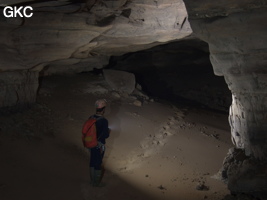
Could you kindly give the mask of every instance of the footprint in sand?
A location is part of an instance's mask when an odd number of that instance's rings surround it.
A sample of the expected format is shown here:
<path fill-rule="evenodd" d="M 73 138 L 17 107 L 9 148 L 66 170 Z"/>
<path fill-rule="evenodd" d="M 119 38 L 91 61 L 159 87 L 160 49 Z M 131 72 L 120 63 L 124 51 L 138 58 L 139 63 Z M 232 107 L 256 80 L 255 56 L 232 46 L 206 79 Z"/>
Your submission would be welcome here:
<path fill-rule="evenodd" d="M 140 144 L 139 148 L 131 152 L 129 156 L 128 156 L 126 160 L 124 160 L 123 168 L 121 168 L 120 167 L 120 171 L 123 169 L 123 171 L 128 171 L 138 167 L 141 165 L 145 158 L 147 158 L 153 155 L 159 151 L 167 142 L 168 138 L 169 137 L 175 134 L 177 125 L 178 125 L 179 120 L 184 118 L 184 112 L 175 110 L 174 115 L 167 118 L 168 120 L 161 125 L 161 127 L 158 132 L 154 133 L 152 133 L 141 141 Z"/>

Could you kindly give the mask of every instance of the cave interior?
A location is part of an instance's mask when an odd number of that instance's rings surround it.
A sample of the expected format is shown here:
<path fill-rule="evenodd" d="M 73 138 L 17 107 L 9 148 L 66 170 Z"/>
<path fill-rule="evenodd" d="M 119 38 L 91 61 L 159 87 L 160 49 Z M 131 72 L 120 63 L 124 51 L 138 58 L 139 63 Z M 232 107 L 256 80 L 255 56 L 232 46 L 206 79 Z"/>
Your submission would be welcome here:
<path fill-rule="evenodd" d="M 266 66 L 267 54 L 266 14 L 267 1 L 235 0 L 230 2 L 206 0 L 201 3 L 190 0 L 146 1 L 111 0 L 57 1 L 32 1 L 14 0 L 10 1 L 1 1 L 1 14 L 6 6 L 32 6 L 34 15 L 30 18 L 22 17 L 10 18 L 0 15 L 1 34 L 0 45 L 0 103 L 2 120 L 0 129 L 1 145 L 7 140 L 12 141 L 19 130 L 25 128 L 22 124 L 9 133 L 13 122 L 17 123 L 17 115 L 23 118 L 23 114 L 35 109 L 40 98 L 47 98 L 50 94 L 44 91 L 54 80 L 68 80 L 65 85 L 78 92 L 79 83 L 85 83 L 86 77 L 90 77 L 98 83 L 94 87 L 96 94 L 104 97 L 107 91 L 100 79 L 106 79 L 114 98 L 118 98 L 115 102 L 134 100 L 136 109 L 152 102 L 160 102 L 167 105 L 173 104 L 179 107 L 199 109 L 228 116 L 229 136 L 233 144 L 226 156 L 219 172 L 222 179 L 233 196 L 228 198 L 247 198 L 263 200 L 267 198 L 267 122 L 267 86 Z M 64 110 L 64 101 L 50 103 Z M 0 181 L 0 191 L 6 187 Z M 36 116 L 36 124 L 43 120 Z M 61 99 L 68 98 L 68 93 L 64 92 L 66 96 Z M 50 132 L 46 126 L 46 132 Z M 74 82 L 81 77 L 80 81 Z"/>

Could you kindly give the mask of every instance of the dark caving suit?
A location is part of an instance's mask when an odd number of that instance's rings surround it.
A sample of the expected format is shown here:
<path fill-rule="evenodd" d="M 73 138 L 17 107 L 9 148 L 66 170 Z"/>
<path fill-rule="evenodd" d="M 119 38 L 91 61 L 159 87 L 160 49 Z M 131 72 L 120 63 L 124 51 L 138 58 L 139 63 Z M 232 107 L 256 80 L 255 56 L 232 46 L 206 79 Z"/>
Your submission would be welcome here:
<path fill-rule="evenodd" d="M 93 115 L 94 118 L 97 119 L 96 124 L 97 135 L 98 141 L 98 146 L 90 149 L 88 150 L 91 152 L 90 163 L 90 167 L 94 168 L 96 170 L 101 170 L 101 167 L 103 158 L 105 151 L 106 138 L 110 137 L 109 136 L 108 120 L 105 118 L 101 116 L 95 115 Z"/>
<path fill-rule="evenodd" d="M 94 114 L 96 115 L 90 116 L 97 120 L 96 123 L 97 136 L 98 140 L 98 144 L 96 147 L 92 148 L 88 148 L 88 149 L 90 153 L 90 172 L 91 184 L 94 186 L 100 186 L 100 184 L 102 176 L 102 163 L 105 151 L 106 138 L 110 137 L 109 136 L 108 120 L 102 116 L 98 115 Z"/>

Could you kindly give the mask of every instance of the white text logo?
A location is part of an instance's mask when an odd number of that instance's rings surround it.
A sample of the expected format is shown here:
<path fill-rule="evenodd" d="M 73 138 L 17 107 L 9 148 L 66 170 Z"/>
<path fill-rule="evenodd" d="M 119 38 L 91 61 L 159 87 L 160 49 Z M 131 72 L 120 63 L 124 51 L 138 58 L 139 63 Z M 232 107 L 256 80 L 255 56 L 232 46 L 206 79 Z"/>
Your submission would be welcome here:
<path fill-rule="evenodd" d="M 28 18 L 32 17 L 33 13 L 30 11 L 33 11 L 33 8 L 31 6 L 27 6 L 23 7 L 23 6 L 18 7 L 14 6 L 15 7 L 7 6 L 6 6 L 3 11 L 4 16 L 8 18 L 13 17 L 24 17 Z M 29 11 L 26 10 L 31 10 Z"/>

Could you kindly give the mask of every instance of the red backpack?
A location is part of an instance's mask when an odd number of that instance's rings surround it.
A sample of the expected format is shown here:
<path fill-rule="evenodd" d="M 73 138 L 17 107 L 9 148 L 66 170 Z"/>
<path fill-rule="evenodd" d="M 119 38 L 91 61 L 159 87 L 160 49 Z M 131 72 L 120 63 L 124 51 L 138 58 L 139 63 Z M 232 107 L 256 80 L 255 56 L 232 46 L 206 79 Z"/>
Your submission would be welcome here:
<path fill-rule="evenodd" d="M 84 147 L 91 148 L 92 148 L 96 147 L 98 143 L 97 138 L 97 132 L 95 122 L 100 118 L 96 119 L 92 117 L 91 116 L 84 124 L 82 130 L 82 139 Z"/>

